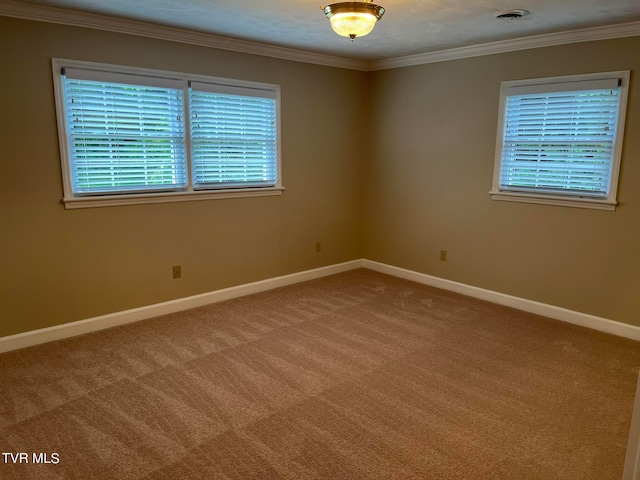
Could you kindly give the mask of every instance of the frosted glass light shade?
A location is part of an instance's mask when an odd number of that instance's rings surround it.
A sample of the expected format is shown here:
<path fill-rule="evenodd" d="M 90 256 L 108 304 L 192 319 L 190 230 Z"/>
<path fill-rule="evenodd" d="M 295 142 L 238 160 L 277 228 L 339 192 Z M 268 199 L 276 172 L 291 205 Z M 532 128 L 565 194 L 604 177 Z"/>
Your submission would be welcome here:
<path fill-rule="evenodd" d="M 360 2 L 344 2 L 332 4 L 324 7 L 325 14 L 329 20 L 334 31 L 341 36 L 348 37 L 352 39 L 366 35 L 372 31 L 377 21 L 381 18 L 384 13 L 384 8 L 373 4 L 369 1 Z"/>
<path fill-rule="evenodd" d="M 367 13 L 353 12 L 348 12 L 344 13 L 339 13 L 334 15 L 330 18 L 330 22 L 333 29 L 337 34 L 346 37 L 354 36 L 359 37 L 366 35 L 372 31 L 377 20 L 375 16 Z"/>

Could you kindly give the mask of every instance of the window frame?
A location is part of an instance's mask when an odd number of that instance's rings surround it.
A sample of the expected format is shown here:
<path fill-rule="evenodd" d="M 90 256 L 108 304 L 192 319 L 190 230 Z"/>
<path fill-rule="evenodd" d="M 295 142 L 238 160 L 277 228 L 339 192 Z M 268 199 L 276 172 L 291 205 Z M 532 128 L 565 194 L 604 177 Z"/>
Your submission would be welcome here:
<path fill-rule="evenodd" d="M 281 139 L 280 85 L 272 84 L 152 69 L 56 58 L 52 58 L 52 67 L 63 189 L 63 203 L 66 209 L 188 201 L 281 195 L 284 188 L 282 184 Z M 138 191 L 126 193 L 94 193 L 77 195 L 73 193 L 69 137 L 66 122 L 66 115 L 63 76 L 64 68 L 75 68 L 92 70 L 99 73 L 133 75 L 164 78 L 181 82 L 184 101 L 185 166 L 187 174 L 187 183 L 184 188 L 155 192 Z M 273 186 L 229 187 L 220 187 L 194 188 L 192 176 L 192 165 L 189 108 L 189 82 L 212 83 L 242 89 L 263 90 L 275 98 L 276 131 L 275 180 Z"/>
<path fill-rule="evenodd" d="M 609 72 L 595 73 L 510 81 L 501 82 L 498 116 L 492 190 L 488 192 L 493 200 L 595 209 L 614 211 L 617 205 L 617 193 L 624 135 L 628 89 L 630 78 L 630 71 L 615 71 Z M 581 82 L 608 79 L 618 79 L 620 88 L 616 136 L 614 142 L 611 163 L 611 173 L 608 194 L 606 198 L 596 198 L 587 195 L 583 196 L 561 192 L 556 193 L 508 190 L 501 190 L 500 183 L 504 142 L 505 119 L 508 91 L 514 87 L 542 87 L 549 85 L 549 91 L 553 92 L 553 85 L 572 82 Z"/>

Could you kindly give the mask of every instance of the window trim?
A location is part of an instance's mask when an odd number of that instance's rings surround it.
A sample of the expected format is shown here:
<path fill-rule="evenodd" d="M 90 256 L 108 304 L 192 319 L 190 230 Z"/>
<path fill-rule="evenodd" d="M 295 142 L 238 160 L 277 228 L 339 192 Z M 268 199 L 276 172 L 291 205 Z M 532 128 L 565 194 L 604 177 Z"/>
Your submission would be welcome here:
<path fill-rule="evenodd" d="M 66 59 L 52 58 L 52 70 L 63 188 L 63 196 L 62 201 L 66 209 L 174 202 L 269 196 L 281 195 L 284 190 L 282 183 L 280 86 L 272 84 L 151 69 Z M 156 192 L 91 194 L 87 195 L 74 195 L 72 186 L 70 156 L 64 99 L 64 89 L 62 73 L 63 68 L 75 68 L 88 69 L 113 74 L 129 74 L 160 77 L 180 81 L 183 85 L 185 96 L 185 114 L 188 107 L 189 98 L 187 94 L 189 81 L 225 85 L 233 87 L 265 90 L 275 96 L 276 106 L 276 181 L 273 186 L 265 186 L 245 188 L 240 187 L 222 188 L 194 189 L 191 177 L 190 138 L 188 132 L 189 124 L 186 125 L 187 165 L 187 184 L 185 189 Z"/>
<path fill-rule="evenodd" d="M 617 205 L 617 193 L 625 124 L 628 89 L 630 78 L 630 71 L 621 71 L 584 74 L 521 80 L 505 81 L 501 82 L 493 177 L 492 189 L 489 193 L 493 200 L 594 209 L 614 211 Z M 619 105 L 616 135 L 612 157 L 610 187 L 607 198 L 602 199 L 585 196 L 554 194 L 547 192 L 522 192 L 500 189 L 500 181 L 504 140 L 504 132 L 507 94 L 508 90 L 514 87 L 525 87 L 540 86 L 570 82 L 578 82 L 609 79 L 618 78 L 620 82 Z"/>

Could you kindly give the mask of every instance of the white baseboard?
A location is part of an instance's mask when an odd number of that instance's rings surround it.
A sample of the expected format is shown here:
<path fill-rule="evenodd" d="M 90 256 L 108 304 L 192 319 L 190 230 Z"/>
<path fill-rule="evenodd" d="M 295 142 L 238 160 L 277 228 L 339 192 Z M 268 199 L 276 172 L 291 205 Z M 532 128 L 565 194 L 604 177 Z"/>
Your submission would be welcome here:
<path fill-rule="evenodd" d="M 451 291 L 528 312 L 574 324 L 634 340 L 640 340 L 640 327 L 588 314 L 501 293 L 476 287 L 381 263 L 364 259 L 363 267 L 376 271 L 435 287 Z"/>
<path fill-rule="evenodd" d="M 339 273 L 358 268 L 365 268 L 423 284 L 443 289 L 574 324 L 635 340 L 640 340 L 640 327 L 635 326 L 538 302 L 496 292 L 365 259 L 361 259 L 277 277 L 165 302 L 40 329 L 0 338 L 0 353 L 15 350 L 100 330 L 222 301 Z"/>
<path fill-rule="evenodd" d="M 14 350 L 71 337 L 167 314 L 189 309 L 289 285 L 355 269 L 363 266 L 363 260 L 356 260 L 268 279 L 160 303 L 82 320 L 40 329 L 4 337 L 0 337 L 0 353 Z"/>

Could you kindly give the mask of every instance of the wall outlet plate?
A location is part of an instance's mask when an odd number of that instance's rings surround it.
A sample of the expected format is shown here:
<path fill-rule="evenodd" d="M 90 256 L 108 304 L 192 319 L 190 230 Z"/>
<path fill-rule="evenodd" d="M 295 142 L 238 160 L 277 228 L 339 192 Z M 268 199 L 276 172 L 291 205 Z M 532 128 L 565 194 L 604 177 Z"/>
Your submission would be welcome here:
<path fill-rule="evenodd" d="M 173 266 L 173 277 L 174 279 L 181 278 L 181 266 Z"/>

